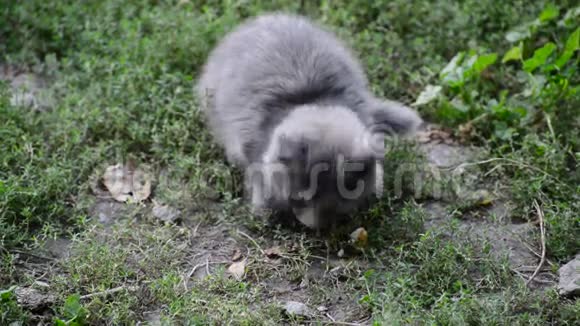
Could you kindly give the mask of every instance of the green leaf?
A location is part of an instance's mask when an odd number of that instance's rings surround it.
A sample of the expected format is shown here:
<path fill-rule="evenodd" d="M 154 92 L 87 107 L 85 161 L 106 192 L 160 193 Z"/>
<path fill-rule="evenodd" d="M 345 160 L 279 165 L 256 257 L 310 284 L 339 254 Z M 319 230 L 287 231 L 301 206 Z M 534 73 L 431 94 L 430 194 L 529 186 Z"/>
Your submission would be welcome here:
<path fill-rule="evenodd" d="M 526 39 L 532 36 L 532 35 L 537 28 L 542 25 L 542 22 L 538 19 L 532 21 L 518 26 L 509 31 L 506 35 L 505 38 L 508 42 L 513 43 Z"/>
<path fill-rule="evenodd" d="M 556 44 L 549 42 L 542 47 L 538 49 L 534 52 L 533 57 L 529 59 L 524 61 L 523 67 L 525 71 L 530 72 L 534 71 L 537 68 L 546 63 L 549 56 L 553 53 L 556 48 Z"/>
<path fill-rule="evenodd" d="M 8 301 L 12 299 L 14 294 L 13 292 L 16 287 L 17 286 L 13 286 L 6 290 L 0 290 L 0 300 L 4 301 Z"/>
<path fill-rule="evenodd" d="M 466 113 L 469 111 L 469 107 L 461 98 L 457 97 L 454 97 L 450 103 L 453 108 L 460 112 Z"/>
<path fill-rule="evenodd" d="M 67 326 L 67 323 L 64 321 L 60 319 L 56 319 L 55 322 L 55 326 Z"/>
<path fill-rule="evenodd" d="M 426 87 L 419 95 L 413 106 L 418 106 L 426 104 L 434 100 L 438 97 L 442 90 L 442 86 L 427 85 Z"/>
<path fill-rule="evenodd" d="M 64 305 L 64 313 L 67 318 L 72 319 L 80 319 L 84 318 L 84 309 L 81 304 L 80 301 L 80 296 L 79 294 L 75 294 L 67 297 L 67 298 Z"/>
<path fill-rule="evenodd" d="M 575 51 L 579 49 L 580 49 L 580 27 L 578 27 L 575 31 L 568 39 L 566 43 L 565 50 L 566 51 Z"/>
<path fill-rule="evenodd" d="M 521 43 L 519 45 L 512 48 L 508 51 L 505 54 L 502 59 L 502 63 L 505 63 L 509 61 L 516 60 L 521 60 L 522 58 L 522 53 L 523 43 L 519 42 Z"/>
<path fill-rule="evenodd" d="M 571 24 L 573 24 L 577 21 L 577 17 L 580 16 L 580 6 L 579 6 L 568 10 L 568 11 L 562 19 L 558 23 L 559 26 L 566 26 L 568 25 L 575 26 Z"/>
<path fill-rule="evenodd" d="M 513 43 L 523 40 L 531 36 L 530 32 L 526 30 L 515 30 L 507 33 L 505 37 L 508 42 Z"/>
<path fill-rule="evenodd" d="M 448 75 L 455 71 L 459 65 L 463 58 L 465 54 L 462 52 L 458 52 L 451 60 L 443 69 L 440 73 L 441 78 L 443 78 L 443 79 Z"/>
<path fill-rule="evenodd" d="M 574 52 L 580 49 L 580 27 L 575 30 L 575 32 L 568 38 L 563 54 L 556 60 L 555 65 L 561 69 L 569 60 L 573 56 Z"/>
<path fill-rule="evenodd" d="M 559 16 L 559 8 L 553 4 L 550 4 L 546 6 L 546 7 L 541 13 L 538 19 L 542 22 L 547 22 L 556 18 Z"/>
<path fill-rule="evenodd" d="M 463 85 L 464 71 L 465 71 L 464 67 L 465 63 L 461 64 L 465 56 L 465 52 L 459 52 L 446 66 L 440 73 L 441 80 L 452 87 L 458 87 Z"/>
<path fill-rule="evenodd" d="M 473 65 L 472 69 L 478 73 L 480 73 L 488 67 L 496 62 L 497 60 L 498 55 L 495 53 L 489 53 L 491 54 L 482 55 L 477 58 Z"/>

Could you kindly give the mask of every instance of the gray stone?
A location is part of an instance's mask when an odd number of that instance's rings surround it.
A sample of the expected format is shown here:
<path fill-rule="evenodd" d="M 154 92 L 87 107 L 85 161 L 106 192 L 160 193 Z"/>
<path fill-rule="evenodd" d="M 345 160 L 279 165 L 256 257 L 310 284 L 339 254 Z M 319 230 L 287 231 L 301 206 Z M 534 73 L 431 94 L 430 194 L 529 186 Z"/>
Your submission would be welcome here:
<path fill-rule="evenodd" d="M 287 301 L 284 305 L 284 309 L 287 314 L 290 315 L 298 316 L 309 317 L 313 316 L 313 311 L 307 306 L 303 303 L 295 301 Z"/>
<path fill-rule="evenodd" d="M 168 222 L 173 222 L 179 218 L 180 216 L 180 211 L 174 208 L 167 205 L 161 205 L 155 204 L 152 211 L 153 215 L 157 218 L 163 221 Z"/>
<path fill-rule="evenodd" d="M 49 306 L 55 302 L 55 297 L 52 295 L 48 295 L 41 292 L 33 288 L 27 287 L 19 287 L 15 289 L 15 293 L 18 303 L 22 306 L 29 310 L 39 310 L 45 308 Z"/>
<path fill-rule="evenodd" d="M 559 283 L 558 288 L 560 295 L 565 296 L 576 296 L 580 295 L 580 252 L 575 258 L 566 264 L 562 266 L 559 270 Z"/>
<path fill-rule="evenodd" d="M 456 166 L 460 164 L 470 162 L 476 160 L 480 152 L 474 148 L 446 144 L 444 143 L 429 143 L 421 146 L 426 155 L 427 160 L 432 164 L 440 168 L 447 168 Z"/>

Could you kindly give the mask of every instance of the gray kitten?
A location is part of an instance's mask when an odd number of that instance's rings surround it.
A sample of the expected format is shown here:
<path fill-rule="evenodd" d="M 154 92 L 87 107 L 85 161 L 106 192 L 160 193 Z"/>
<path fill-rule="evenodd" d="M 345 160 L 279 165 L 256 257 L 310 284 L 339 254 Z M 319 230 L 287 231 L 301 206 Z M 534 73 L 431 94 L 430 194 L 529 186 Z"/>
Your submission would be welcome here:
<path fill-rule="evenodd" d="M 290 211 L 305 225 L 318 229 L 336 221 L 337 217 L 349 214 L 360 208 L 373 195 L 380 196 L 382 191 L 384 147 L 384 137 L 388 134 L 393 136 L 413 133 L 422 122 L 417 113 L 397 102 L 377 99 L 370 93 L 363 69 L 351 51 L 329 31 L 301 16 L 278 13 L 270 13 L 251 19 L 227 35 L 210 54 L 197 85 L 197 91 L 211 131 L 216 139 L 224 148 L 229 162 L 245 171 L 245 182 L 254 210 L 268 209 Z"/>

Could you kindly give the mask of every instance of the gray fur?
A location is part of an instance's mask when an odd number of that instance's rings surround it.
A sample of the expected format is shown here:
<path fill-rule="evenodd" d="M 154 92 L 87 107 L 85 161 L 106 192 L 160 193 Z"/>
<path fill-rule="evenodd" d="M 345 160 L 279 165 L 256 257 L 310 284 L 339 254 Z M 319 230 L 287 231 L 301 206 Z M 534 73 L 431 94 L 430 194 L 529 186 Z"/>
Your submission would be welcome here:
<path fill-rule="evenodd" d="M 224 147 L 228 161 L 246 171 L 246 181 L 254 208 L 268 208 L 292 210 L 302 222 L 315 228 L 325 224 L 330 216 L 349 213 L 360 207 L 372 193 L 380 194 L 382 187 L 382 164 L 384 149 L 381 138 L 377 140 L 371 136 L 377 133 L 396 135 L 412 133 L 422 121 L 415 112 L 397 102 L 377 99 L 368 91 L 368 83 L 362 68 L 351 51 L 330 32 L 303 17 L 287 14 L 275 13 L 260 16 L 243 24 L 226 36 L 211 53 L 198 82 L 197 91 L 211 131 L 218 142 Z M 365 182 L 362 193 L 358 197 L 349 199 L 337 190 L 336 181 L 344 167 L 340 165 L 341 158 L 363 162 L 367 172 L 356 174 Z M 307 192 L 308 181 L 323 162 L 330 172 L 320 174 L 314 192 Z"/>

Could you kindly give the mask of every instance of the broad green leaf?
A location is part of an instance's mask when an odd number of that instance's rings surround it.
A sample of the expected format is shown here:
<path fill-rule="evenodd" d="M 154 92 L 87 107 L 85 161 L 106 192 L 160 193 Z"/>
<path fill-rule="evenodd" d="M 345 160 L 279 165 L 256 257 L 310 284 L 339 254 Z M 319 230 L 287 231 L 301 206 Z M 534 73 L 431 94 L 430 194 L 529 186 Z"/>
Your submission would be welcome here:
<path fill-rule="evenodd" d="M 462 65 L 465 69 L 466 70 L 473 68 L 473 67 L 477 61 L 479 56 L 475 53 L 471 55 L 470 56 L 467 61 L 465 61 Z"/>
<path fill-rule="evenodd" d="M 80 318 L 84 318 L 84 310 L 80 302 L 80 296 L 79 294 L 76 294 L 68 296 L 64 304 L 64 313 L 67 318 L 73 319 Z"/>
<path fill-rule="evenodd" d="M 511 31 L 506 34 L 506 37 L 505 37 L 508 42 L 513 43 L 523 40 L 531 36 L 531 34 L 529 31 L 525 30 L 523 31 Z"/>
<path fill-rule="evenodd" d="M 443 69 L 440 73 L 440 76 L 443 78 L 450 73 L 456 70 L 462 60 L 464 56 L 464 52 L 460 52 L 454 56 L 451 60 Z"/>
<path fill-rule="evenodd" d="M 558 23 L 559 26 L 566 26 L 570 24 L 576 24 L 577 26 L 577 19 L 580 15 L 580 5 L 576 7 L 571 9 L 567 11 L 565 15 Z"/>
<path fill-rule="evenodd" d="M 519 45 L 512 48 L 508 51 L 507 51 L 503 57 L 502 62 L 503 63 L 514 60 L 521 60 L 522 58 L 522 51 L 523 45 L 521 42 Z"/>
<path fill-rule="evenodd" d="M 575 30 L 575 32 L 568 38 L 563 54 L 556 60 L 555 65 L 561 69 L 569 60 L 574 54 L 574 52 L 580 49 L 580 27 Z"/>
<path fill-rule="evenodd" d="M 418 106 L 426 104 L 432 101 L 438 97 L 442 90 L 442 86 L 427 85 L 426 87 L 419 95 L 413 106 Z"/>
<path fill-rule="evenodd" d="M 452 107 L 458 111 L 462 112 L 464 113 L 469 111 L 469 107 L 461 98 L 457 97 L 454 97 L 450 103 Z"/>
<path fill-rule="evenodd" d="M 554 19 L 558 17 L 559 13 L 559 8 L 557 7 L 553 4 L 548 4 L 544 10 L 540 13 L 539 20 L 542 22 L 546 22 Z"/>
<path fill-rule="evenodd" d="M 556 48 L 556 44 L 549 42 L 542 47 L 538 49 L 534 52 L 533 57 L 529 59 L 524 61 L 523 67 L 525 71 L 530 72 L 534 71 L 537 68 L 546 63 L 549 56 L 553 53 Z"/>
<path fill-rule="evenodd" d="M 14 289 L 16 289 L 16 286 L 13 286 L 6 290 L 0 290 L 0 300 L 5 301 L 6 301 L 10 300 L 13 296 L 14 292 L 13 294 Z"/>
<path fill-rule="evenodd" d="M 492 124 L 494 124 L 494 133 L 496 137 L 502 140 L 509 140 L 513 135 L 515 131 L 515 129 L 509 127 L 505 121 L 496 121 Z"/>
<path fill-rule="evenodd" d="M 466 70 L 462 67 L 466 64 L 460 65 L 466 53 L 460 52 L 453 58 L 441 72 L 440 75 L 442 81 L 453 87 L 457 87 L 463 84 L 464 71 Z"/>
<path fill-rule="evenodd" d="M 580 27 L 578 27 L 575 31 L 568 39 L 566 43 L 565 50 L 566 51 L 575 51 L 579 49 L 580 49 Z"/>
<path fill-rule="evenodd" d="M 542 22 L 538 19 L 521 25 L 514 28 L 507 33 L 505 37 L 508 42 L 513 43 L 526 39 L 532 36 L 533 32 L 540 26 L 542 25 Z"/>
<path fill-rule="evenodd" d="M 491 54 L 482 55 L 478 57 L 475 61 L 473 65 L 473 70 L 477 72 L 478 73 L 480 73 L 488 67 L 496 62 L 498 57 L 496 53 L 489 53 Z"/>

